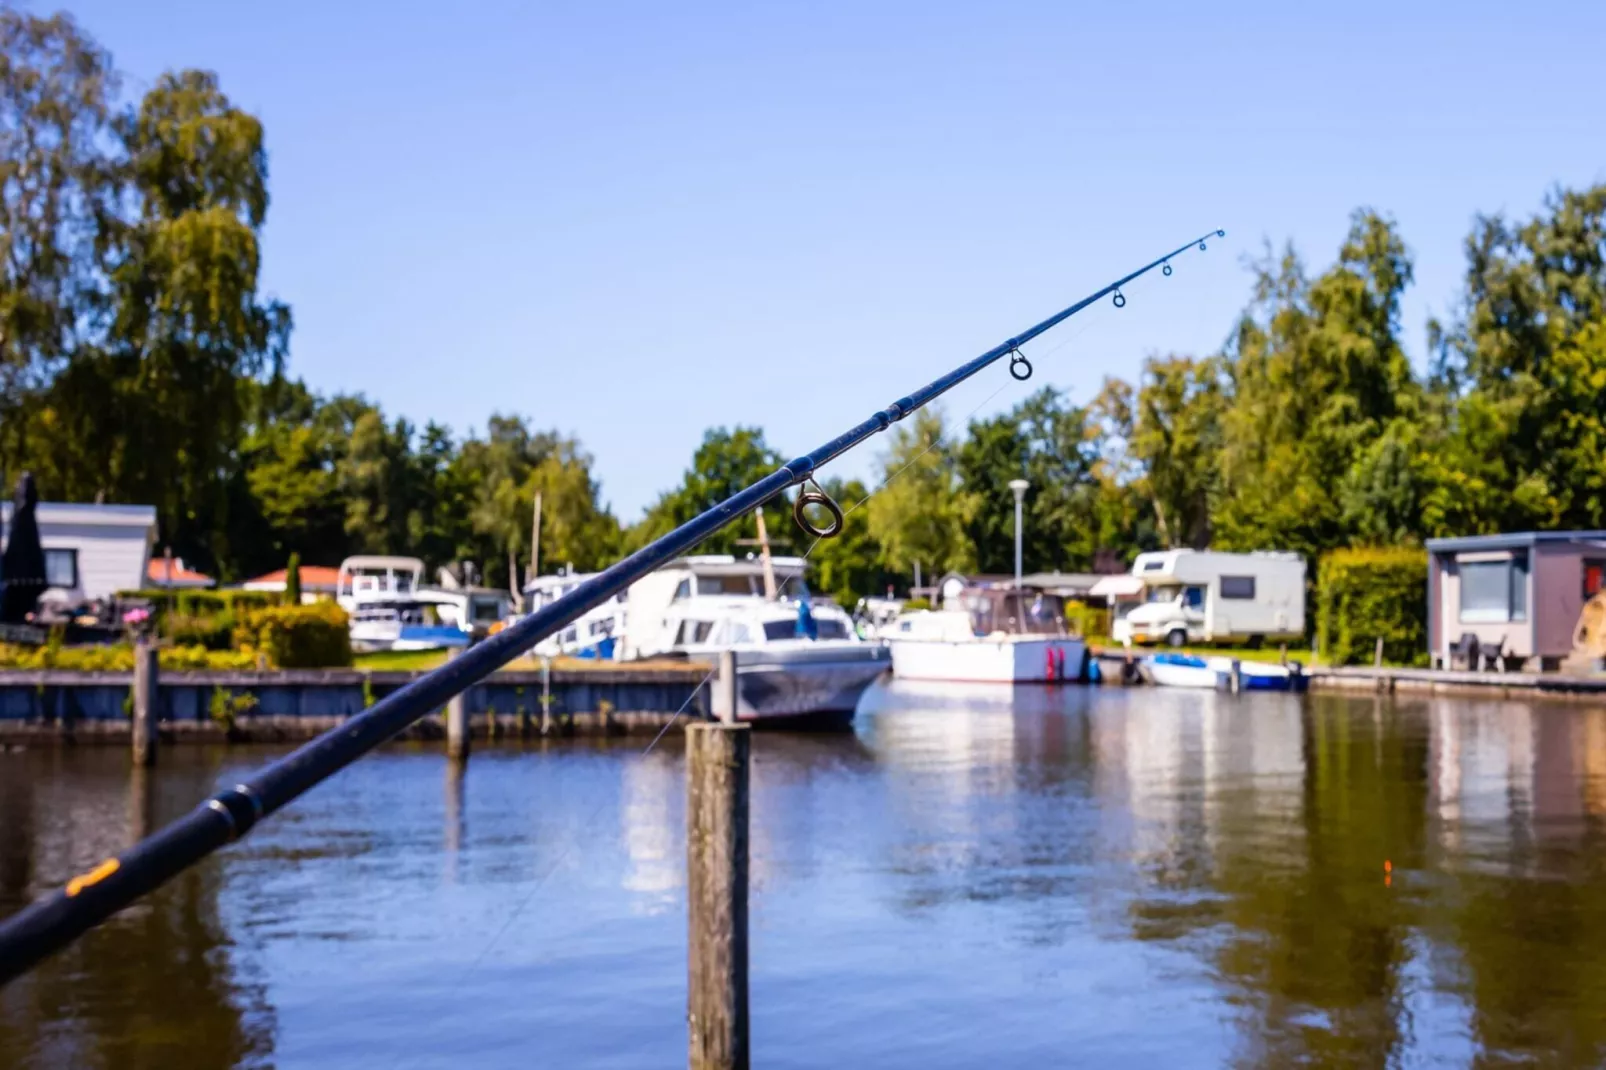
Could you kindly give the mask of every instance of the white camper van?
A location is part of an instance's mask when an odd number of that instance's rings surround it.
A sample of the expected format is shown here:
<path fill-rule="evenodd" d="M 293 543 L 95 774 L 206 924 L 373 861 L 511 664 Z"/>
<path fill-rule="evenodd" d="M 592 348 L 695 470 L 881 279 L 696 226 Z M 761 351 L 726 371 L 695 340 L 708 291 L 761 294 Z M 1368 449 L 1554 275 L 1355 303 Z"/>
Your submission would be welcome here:
<path fill-rule="evenodd" d="M 1302 639 L 1305 628 L 1305 562 L 1299 554 L 1258 552 L 1245 554 L 1187 550 L 1141 553 L 1134 562 L 1132 575 L 1144 584 L 1144 600 L 1114 624 L 1113 637 L 1120 642 L 1157 643 L 1180 646 L 1190 643 L 1242 642 L 1254 646 L 1266 641 L 1291 642 Z"/>

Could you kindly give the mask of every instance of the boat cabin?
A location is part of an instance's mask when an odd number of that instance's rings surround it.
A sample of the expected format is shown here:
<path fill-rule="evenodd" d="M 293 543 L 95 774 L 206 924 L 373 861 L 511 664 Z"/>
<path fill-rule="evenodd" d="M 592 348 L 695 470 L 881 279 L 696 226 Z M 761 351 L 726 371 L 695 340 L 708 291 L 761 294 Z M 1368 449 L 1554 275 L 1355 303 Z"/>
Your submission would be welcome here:
<path fill-rule="evenodd" d="M 382 555 L 357 555 L 345 559 L 338 568 L 335 593 L 337 602 L 350 613 L 362 602 L 410 595 L 419 588 L 424 570 L 423 562 L 417 558 Z"/>
<path fill-rule="evenodd" d="M 716 605 L 719 600 L 765 602 L 764 563 L 755 556 L 740 558 L 730 555 L 694 555 L 675 560 L 633 584 L 627 594 L 629 610 L 624 657 L 641 657 L 664 653 L 684 646 L 681 635 L 689 620 L 712 622 L 725 611 Z M 785 603 L 807 595 L 804 560 L 796 557 L 773 557 L 770 563 L 779 602 Z M 693 636 L 699 624 L 692 623 Z"/>

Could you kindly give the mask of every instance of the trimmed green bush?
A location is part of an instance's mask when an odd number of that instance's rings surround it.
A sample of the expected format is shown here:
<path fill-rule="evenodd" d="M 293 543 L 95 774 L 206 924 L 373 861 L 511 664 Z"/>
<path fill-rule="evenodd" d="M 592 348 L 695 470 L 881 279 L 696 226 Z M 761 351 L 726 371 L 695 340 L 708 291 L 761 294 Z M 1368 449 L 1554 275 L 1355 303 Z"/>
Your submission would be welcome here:
<path fill-rule="evenodd" d="M 171 613 L 192 617 L 214 616 L 227 612 L 239 612 L 247 609 L 276 605 L 282 601 L 282 595 L 276 592 L 252 591 L 237 589 L 207 590 L 171 590 L 158 588 L 119 592 L 118 597 L 124 599 L 136 599 L 148 602 L 158 617 Z"/>
<path fill-rule="evenodd" d="M 133 648 L 127 644 L 65 647 L 32 647 L 0 644 L 0 669 L 33 670 L 49 669 L 67 671 L 132 671 L 134 663 Z M 199 646 L 161 647 L 158 653 L 159 668 L 170 671 L 244 670 L 255 668 L 255 657 L 231 651 L 212 651 Z"/>
<path fill-rule="evenodd" d="M 1110 622 L 1110 612 L 1108 608 L 1089 604 L 1081 600 L 1069 599 L 1064 604 L 1066 625 L 1072 634 L 1088 638 L 1105 638 L 1109 636 Z"/>
<path fill-rule="evenodd" d="M 348 667 L 352 665 L 349 619 L 344 609 L 334 602 L 320 602 L 308 605 L 274 605 L 245 612 L 234 630 L 241 652 L 264 657 L 273 668 L 309 668 Z"/>
<path fill-rule="evenodd" d="M 200 646 L 209 650 L 220 651 L 230 650 L 234 645 L 234 631 L 236 620 L 232 610 L 218 614 L 206 616 L 192 616 L 170 613 L 159 618 L 158 633 L 176 646 Z"/>
<path fill-rule="evenodd" d="M 1398 548 L 1339 549 L 1324 556 L 1319 565 L 1317 592 L 1319 647 L 1330 664 L 1370 664 L 1374 658 L 1376 639 L 1383 638 L 1385 660 L 1391 664 L 1427 665 L 1427 554 L 1422 548 Z"/>

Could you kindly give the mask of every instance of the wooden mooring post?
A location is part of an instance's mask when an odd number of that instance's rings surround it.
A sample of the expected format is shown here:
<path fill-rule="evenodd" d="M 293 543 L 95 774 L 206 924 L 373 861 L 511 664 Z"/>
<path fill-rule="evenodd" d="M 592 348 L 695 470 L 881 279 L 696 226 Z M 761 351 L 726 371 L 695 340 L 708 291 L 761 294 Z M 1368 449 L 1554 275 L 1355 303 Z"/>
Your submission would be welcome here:
<path fill-rule="evenodd" d="M 690 1070 L 745 1070 L 750 1066 L 748 1004 L 748 905 L 750 728 L 744 724 L 706 723 L 689 725 L 686 731 L 687 782 L 688 1014 Z"/>
<path fill-rule="evenodd" d="M 131 731 L 132 762 L 137 766 L 150 766 L 155 764 L 158 739 L 157 730 L 159 673 L 156 643 L 148 638 L 136 642 L 134 650 L 133 699 Z"/>
<path fill-rule="evenodd" d="M 728 724 L 735 724 L 737 720 L 738 700 L 737 673 L 737 655 L 729 650 L 719 653 L 715 672 L 711 710 L 716 720 Z"/>
<path fill-rule="evenodd" d="M 449 759 L 457 761 L 464 761 L 469 757 L 470 743 L 470 727 L 466 707 L 465 692 L 460 691 L 449 700 L 446 711 L 447 754 Z"/>

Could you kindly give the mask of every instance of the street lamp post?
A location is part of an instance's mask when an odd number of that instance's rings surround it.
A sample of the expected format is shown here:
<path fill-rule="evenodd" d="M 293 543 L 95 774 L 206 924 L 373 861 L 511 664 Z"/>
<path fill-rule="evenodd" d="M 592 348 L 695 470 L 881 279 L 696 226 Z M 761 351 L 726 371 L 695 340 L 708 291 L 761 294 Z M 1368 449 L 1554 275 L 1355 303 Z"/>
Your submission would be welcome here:
<path fill-rule="evenodd" d="M 1013 492 L 1015 504 L 1014 531 L 1014 570 L 1015 586 L 1017 590 L 1021 587 L 1022 573 L 1022 509 L 1024 495 L 1029 486 L 1028 480 L 1016 479 L 1009 482 L 1009 489 Z"/>

